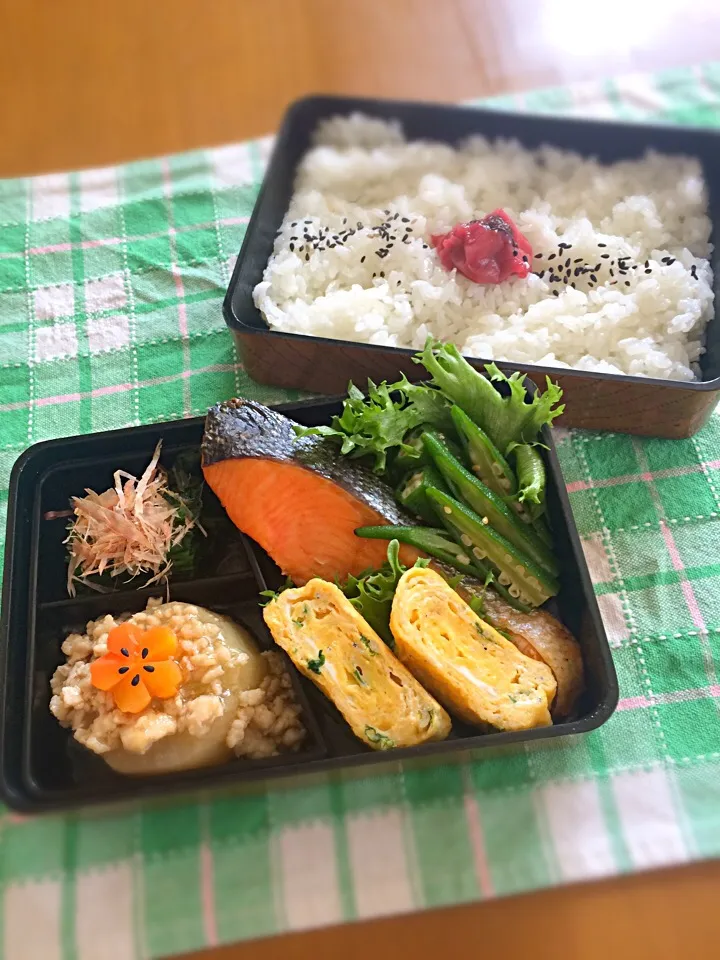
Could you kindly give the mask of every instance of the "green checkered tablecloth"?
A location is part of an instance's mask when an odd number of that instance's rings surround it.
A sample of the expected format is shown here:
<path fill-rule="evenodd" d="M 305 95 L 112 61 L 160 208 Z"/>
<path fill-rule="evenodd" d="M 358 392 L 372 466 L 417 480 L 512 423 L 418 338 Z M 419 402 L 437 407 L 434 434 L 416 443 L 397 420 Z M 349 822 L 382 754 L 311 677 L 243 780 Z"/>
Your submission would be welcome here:
<path fill-rule="evenodd" d="M 256 794 L 200 794 L 157 803 L 26 819 L 4 812 L 0 820 L 0 953 L 9 960 L 131 960 L 299 928 L 479 899 L 720 854 L 720 418 L 716 415 L 695 439 L 671 442 L 575 432 L 559 434 L 562 465 L 613 650 L 621 687 L 620 709 L 602 729 L 583 737 L 513 748 L 458 765 L 301 785 L 278 784 Z M 0 529 L 4 529 L 9 469 L 20 451 L 37 440 L 200 414 L 216 400 L 238 394 L 275 402 L 288 394 L 252 383 L 241 368 L 222 320 L 221 299 L 253 205 L 270 143 L 269 139 L 104 169 L 0 182 Z M 720 64 L 495 100 L 494 104 L 527 110 L 720 125 Z"/>

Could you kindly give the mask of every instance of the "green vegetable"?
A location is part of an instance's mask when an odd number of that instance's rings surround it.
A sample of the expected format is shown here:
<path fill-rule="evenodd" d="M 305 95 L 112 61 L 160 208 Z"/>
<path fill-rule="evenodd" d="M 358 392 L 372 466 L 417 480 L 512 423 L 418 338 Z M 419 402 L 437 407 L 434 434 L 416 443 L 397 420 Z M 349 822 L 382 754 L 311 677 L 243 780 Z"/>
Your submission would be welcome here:
<path fill-rule="evenodd" d="M 468 571 L 463 570 L 456 560 L 444 562 L 462 571 L 456 577 L 447 577 L 446 572 L 440 571 L 450 586 L 455 590 L 463 580 L 463 573 L 468 573 L 476 583 L 480 582 L 486 589 L 491 583 L 494 591 L 512 607 L 523 612 L 528 612 L 532 607 L 520 600 L 518 596 L 511 595 L 506 586 L 498 582 L 496 575 L 491 565 L 472 554 L 470 557 L 475 569 Z M 470 553 L 463 540 L 463 535 L 460 530 L 448 526 L 447 531 L 462 551 Z M 484 599 L 477 594 L 468 602 L 472 609 L 481 616 L 484 608 Z M 514 589 L 512 593 L 518 593 Z M 468 539 L 467 534 L 464 539 Z"/>
<path fill-rule="evenodd" d="M 365 687 L 369 686 L 363 675 L 360 667 L 355 667 L 353 674 L 358 684 Z"/>
<path fill-rule="evenodd" d="M 354 533 L 358 536 L 373 539 L 392 539 L 411 545 L 437 559 L 467 574 L 475 576 L 486 576 L 486 567 L 473 558 L 467 548 L 458 543 L 443 530 L 418 526 L 400 526 L 382 525 L 357 528 Z M 419 560 L 416 565 L 427 565 L 428 561 Z"/>
<path fill-rule="evenodd" d="M 262 591 L 261 590 L 259 596 L 267 598 L 265 602 L 260 604 L 262 606 L 266 606 L 279 597 L 281 593 L 288 589 L 294 588 L 295 585 L 291 578 L 288 576 L 282 586 L 276 591 L 270 589 Z"/>
<path fill-rule="evenodd" d="M 172 524 L 179 529 L 189 520 L 194 524 L 177 544 L 172 546 L 168 552 L 168 559 L 172 564 L 173 576 L 192 573 L 195 569 L 199 544 L 198 534 L 207 535 L 199 520 L 203 505 L 203 491 L 204 483 L 198 472 L 200 467 L 198 454 L 195 450 L 179 453 L 168 473 L 168 489 L 164 497 L 177 510 Z"/>
<path fill-rule="evenodd" d="M 478 595 L 473 595 L 467 602 L 470 607 L 478 616 L 482 617 L 485 611 L 485 604 L 483 598 Z"/>
<path fill-rule="evenodd" d="M 307 666 L 309 670 L 318 675 L 320 674 L 322 666 L 324 665 L 326 659 L 321 648 L 318 652 L 318 657 L 315 659 L 311 659 L 307 661 Z"/>
<path fill-rule="evenodd" d="M 399 541 L 390 533 L 386 563 L 376 571 L 368 571 L 359 577 L 349 576 L 345 584 L 339 586 L 345 595 L 366 621 L 392 650 L 394 641 L 389 625 L 392 602 L 397 585 L 406 568 L 399 562 Z M 369 640 L 361 635 L 360 640 L 371 650 Z M 425 561 L 419 560 L 417 564 L 422 565 Z"/>
<path fill-rule="evenodd" d="M 484 366 L 489 379 L 474 369 L 453 344 L 438 345 L 429 338 L 423 351 L 416 358 L 432 376 L 433 383 L 449 398 L 460 407 L 485 431 L 502 453 L 506 452 L 510 443 L 533 443 L 541 428 L 563 412 L 564 406 L 556 406 L 562 395 L 561 388 L 546 378 L 547 388 L 544 393 L 537 392 L 530 398 L 524 384 L 524 375 L 517 372 L 508 377 L 493 363 Z M 502 396 L 490 380 L 507 385 L 509 396 Z"/>
<path fill-rule="evenodd" d="M 392 465 L 392 473 L 397 477 L 419 468 L 431 462 L 422 444 L 422 434 L 426 431 L 436 430 L 433 423 L 425 423 L 410 431 L 404 439 L 402 448 L 398 450 Z M 458 459 L 463 460 L 464 456 L 462 450 L 453 439 L 448 436 L 447 432 L 438 433 L 443 441 Z"/>
<path fill-rule="evenodd" d="M 477 479 L 458 462 L 436 436 L 426 432 L 423 436 L 423 441 L 435 465 L 454 492 L 456 496 L 482 517 L 486 516 L 496 531 L 525 553 L 539 565 L 553 574 L 558 572 L 557 564 L 552 554 L 530 527 L 515 516 L 500 497 Z M 435 510 L 430 499 L 425 495 L 425 503 Z"/>
<path fill-rule="evenodd" d="M 333 418 L 331 425 L 308 428 L 294 427 L 298 436 L 320 435 L 340 442 L 340 454 L 352 457 L 370 456 L 374 458 L 374 472 L 382 474 L 386 471 L 388 455 L 393 451 L 406 449 L 405 436 L 414 428 L 424 424 L 430 424 L 439 429 L 451 430 L 450 404 L 440 392 L 425 384 L 412 384 L 404 377 L 395 384 L 382 383 L 377 385 L 368 379 L 367 397 L 351 383 L 348 389 L 348 398 L 344 401 L 342 414 Z"/>
<path fill-rule="evenodd" d="M 518 501 L 523 503 L 530 520 L 536 520 L 544 511 L 544 507 L 546 487 L 546 474 L 544 462 L 541 455 L 535 447 L 527 444 L 517 444 L 513 449 L 519 486 Z"/>
<path fill-rule="evenodd" d="M 465 444 L 468 458 L 474 473 L 494 492 L 502 496 L 513 495 L 517 487 L 517 481 L 514 473 L 506 459 L 495 446 L 490 439 L 465 412 L 455 405 L 451 411 L 452 418 L 458 433 Z"/>
<path fill-rule="evenodd" d="M 490 564 L 498 570 L 500 585 L 508 585 L 510 594 L 535 606 L 539 606 L 558 592 L 559 586 L 555 578 L 539 567 L 525 554 L 463 504 L 438 490 L 430 488 L 427 496 L 436 504 L 438 515 L 447 528 L 470 539 L 469 549 L 474 557 L 481 561 L 487 558 Z"/>
<path fill-rule="evenodd" d="M 359 638 L 362 643 L 366 648 L 371 656 L 376 656 L 378 652 L 373 646 L 371 641 L 367 637 L 362 634 L 361 633 Z"/>
<path fill-rule="evenodd" d="M 390 749 L 395 747 L 395 741 L 372 726 L 367 725 L 364 732 L 366 737 L 369 742 L 378 746 L 382 750 Z"/>
<path fill-rule="evenodd" d="M 432 464 L 426 464 L 404 480 L 397 491 L 397 500 L 406 508 L 432 525 L 436 520 L 435 508 L 428 501 L 425 495 L 425 490 L 429 485 L 441 489 L 445 489 L 445 485 L 441 475 Z"/>

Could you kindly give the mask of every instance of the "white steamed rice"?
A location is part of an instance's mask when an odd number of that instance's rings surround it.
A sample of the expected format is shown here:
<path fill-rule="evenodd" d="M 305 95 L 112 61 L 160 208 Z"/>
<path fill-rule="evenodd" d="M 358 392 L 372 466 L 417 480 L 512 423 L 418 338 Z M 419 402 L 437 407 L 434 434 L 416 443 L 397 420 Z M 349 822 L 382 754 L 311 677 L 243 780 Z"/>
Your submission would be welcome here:
<path fill-rule="evenodd" d="M 400 125 L 356 115 L 332 118 L 319 127 L 315 145 L 301 162 L 293 198 L 262 280 L 254 290 L 255 302 L 272 328 L 288 332 L 376 344 L 421 348 L 428 335 L 455 343 L 467 356 L 683 380 L 696 379 L 705 325 L 714 310 L 706 190 L 697 159 L 648 153 L 643 159 L 608 165 L 549 147 L 530 152 L 514 142 L 473 137 L 455 149 L 435 142 L 405 141 Z M 590 265 L 601 264 L 594 286 L 589 273 L 570 277 L 576 289 L 534 274 L 495 285 L 479 285 L 443 268 L 429 241 L 431 234 L 445 231 L 457 223 L 481 217 L 502 207 L 529 240 L 536 255 L 532 268 L 539 273 L 559 244 L 570 244 L 567 254 Z M 377 226 L 389 220 L 395 241 L 385 257 L 376 254 L 388 241 L 377 234 Z M 631 268 L 620 276 L 616 261 L 624 256 Z"/>

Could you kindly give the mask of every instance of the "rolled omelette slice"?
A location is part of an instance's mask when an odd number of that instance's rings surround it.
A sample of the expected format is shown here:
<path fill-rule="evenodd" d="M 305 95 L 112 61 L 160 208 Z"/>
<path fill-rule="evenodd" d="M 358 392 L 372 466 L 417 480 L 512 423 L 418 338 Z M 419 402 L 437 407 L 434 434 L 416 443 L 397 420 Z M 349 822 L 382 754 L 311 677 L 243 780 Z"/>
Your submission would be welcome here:
<path fill-rule="evenodd" d="M 432 569 L 415 567 L 405 572 L 399 582 L 393 601 L 390 625 L 396 644 L 395 651 L 398 657 L 420 681 L 453 713 L 468 723 L 504 730 L 522 730 L 552 724 L 550 708 L 556 693 L 556 681 L 550 668 L 544 663 L 526 656 L 513 644 L 477 616 L 465 601 Z"/>
<path fill-rule="evenodd" d="M 314 683 L 337 707 L 357 737 L 376 750 L 406 747 L 446 738 L 452 728 L 448 714 L 399 661 L 334 583 L 315 578 L 302 587 L 285 591 L 264 607 L 264 618 L 276 643 L 286 651 L 299 670 Z"/>

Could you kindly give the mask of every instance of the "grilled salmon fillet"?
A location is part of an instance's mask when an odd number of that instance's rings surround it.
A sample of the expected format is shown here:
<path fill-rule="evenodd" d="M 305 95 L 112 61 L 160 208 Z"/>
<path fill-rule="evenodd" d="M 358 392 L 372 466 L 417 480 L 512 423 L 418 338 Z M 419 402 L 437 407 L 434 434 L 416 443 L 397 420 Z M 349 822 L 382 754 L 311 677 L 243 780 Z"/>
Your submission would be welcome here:
<path fill-rule="evenodd" d="M 354 529 L 365 525 L 415 523 L 396 503 L 391 488 L 364 466 L 340 456 L 337 445 L 321 437 L 296 437 L 292 421 L 273 410 L 252 401 L 237 399 L 216 405 L 208 413 L 202 447 L 202 461 L 205 480 L 218 497 L 234 524 L 258 543 L 296 584 L 301 585 L 314 577 L 339 581 L 384 564 L 388 544 L 355 536 Z M 402 546 L 400 555 L 402 563 L 410 567 L 421 554 L 411 547 Z"/>

